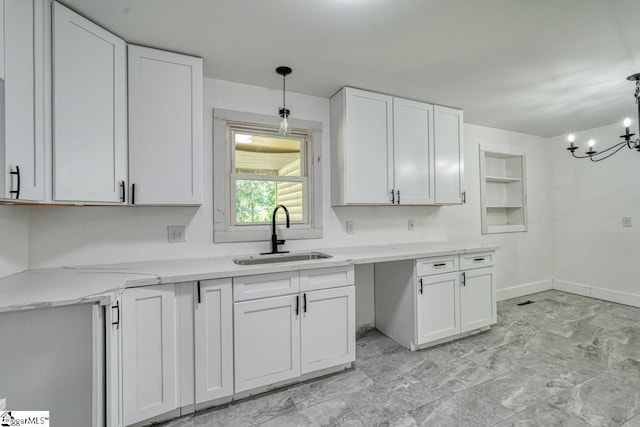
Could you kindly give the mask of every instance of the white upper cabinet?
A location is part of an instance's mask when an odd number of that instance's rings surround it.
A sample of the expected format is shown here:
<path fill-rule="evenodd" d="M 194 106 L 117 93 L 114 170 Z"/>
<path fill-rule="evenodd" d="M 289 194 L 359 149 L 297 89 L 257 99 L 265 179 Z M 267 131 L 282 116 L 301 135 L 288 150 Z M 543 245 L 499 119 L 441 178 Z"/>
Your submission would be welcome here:
<path fill-rule="evenodd" d="M 434 110 L 435 136 L 435 204 L 460 204 L 464 202 L 463 187 L 463 167 L 464 163 L 463 150 L 463 111 L 435 105 Z"/>
<path fill-rule="evenodd" d="M 332 163 L 334 170 L 332 177 L 332 196 L 334 205 L 357 204 L 390 204 L 389 193 L 393 186 L 393 164 L 388 161 L 393 156 L 392 135 L 393 108 L 392 97 L 375 93 L 345 87 L 331 99 L 331 119 Z"/>
<path fill-rule="evenodd" d="M 332 190 L 332 202 L 333 206 L 363 204 L 388 204 L 423 205 L 461 203 L 462 154 L 461 150 L 462 132 L 462 111 L 345 87 L 331 98 Z"/>
<path fill-rule="evenodd" d="M 433 105 L 399 98 L 393 98 L 393 113 L 394 147 L 393 154 L 395 201 L 399 204 L 434 204 L 434 181 L 433 154 L 434 150 L 433 125 Z"/>
<path fill-rule="evenodd" d="M 4 31 L 5 33 L 4 16 L 4 0 L 1 0 L 0 3 L 0 79 L 4 80 L 5 76 L 4 68 L 5 46 L 5 36 Z"/>
<path fill-rule="evenodd" d="M 0 115 L 0 129 L 4 129 L 0 134 L 0 198 L 29 201 L 40 201 L 45 199 L 45 144 L 48 139 L 45 127 L 49 110 L 48 104 L 45 100 L 45 89 L 48 79 L 46 59 L 48 54 L 46 24 L 49 11 L 47 2 L 43 0 L 5 0 L 2 16 L 3 56 L 1 64 L 4 101 Z"/>
<path fill-rule="evenodd" d="M 126 45 L 123 40 L 54 1 L 53 6 L 53 71 L 54 89 L 53 196 L 56 201 L 124 203 L 127 178 L 127 110 L 126 87 Z"/>
<path fill-rule="evenodd" d="M 203 79 L 201 58 L 133 45 L 128 45 L 129 89 L 129 173 L 131 188 L 129 200 L 132 205 L 201 205 L 203 180 L 202 170 L 203 106 L 202 90 Z"/>

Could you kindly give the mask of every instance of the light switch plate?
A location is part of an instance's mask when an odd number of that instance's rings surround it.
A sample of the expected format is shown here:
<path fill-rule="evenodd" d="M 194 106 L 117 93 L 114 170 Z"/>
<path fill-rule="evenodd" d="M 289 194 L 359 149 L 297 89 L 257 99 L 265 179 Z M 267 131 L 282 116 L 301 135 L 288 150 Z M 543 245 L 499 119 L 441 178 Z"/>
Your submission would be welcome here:
<path fill-rule="evenodd" d="M 170 243 L 185 242 L 186 240 L 185 230 L 185 226 L 168 226 L 168 242 Z"/>
<path fill-rule="evenodd" d="M 354 222 L 352 221 L 346 221 L 346 230 L 347 234 L 353 234 L 354 232 Z"/>
<path fill-rule="evenodd" d="M 622 226 L 625 227 L 632 227 L 632 218 L 630 217 L 622 217 Z"/>
<path fill-rule="evenodd" d="M 409 219 L 408 222 L 408 231 L 415 231 L 415 223 L 413 219 Z"/>

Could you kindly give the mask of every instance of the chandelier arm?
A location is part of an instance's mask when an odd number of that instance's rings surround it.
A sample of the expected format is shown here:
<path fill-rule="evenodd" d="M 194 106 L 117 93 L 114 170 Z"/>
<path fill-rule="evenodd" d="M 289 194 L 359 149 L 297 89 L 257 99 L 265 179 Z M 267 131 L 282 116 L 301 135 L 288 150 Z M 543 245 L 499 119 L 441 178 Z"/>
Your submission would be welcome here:
<path fill-rule="evenodd" d="M 622 145 L 618 147 L 618 149 L 607 155 L 603 157 L 596 159 L 595 160 L 592 156 L 590 159 L 591 161 L 596 162 L 604 160 L 612 156 L 625 147 Z M 598 155 L 605 152 L 605 151 L 603 151 L 596 154 L 597 155 Z M 611 147 L 610 149 L 606 150 L 607 151 L 614 147 Z"/>
<path fill-rule="evenodd" d="M 627 145 L 627 141 L 625 140 L 613 145 L 610 147 L 604 150 L 597 152 L 596 156 L 607 152 L 617 148 L 623 145 Z"/>

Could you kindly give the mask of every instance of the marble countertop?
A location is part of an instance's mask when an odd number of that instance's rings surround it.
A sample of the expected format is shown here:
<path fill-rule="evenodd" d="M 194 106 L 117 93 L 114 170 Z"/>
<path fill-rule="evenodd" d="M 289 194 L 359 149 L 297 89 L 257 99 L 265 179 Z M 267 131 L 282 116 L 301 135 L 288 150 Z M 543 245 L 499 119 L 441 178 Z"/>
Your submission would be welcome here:
<path fill-rule="evenodd" d="M 380 262 L 455 254 L 497 250 L 498 246 L 437 243 L 420 243 L 393 244 L 321 249 L 316 250 L 332 255 L 332 258 L 304 261 L 255 265 L 236 265 L 232 260 L 237 256 L 168 260 L 88 266 L 30 270 L 0 279 L 0 312 L 74 304 L 95 302 L 108 298 L 116 292 L 125 288 L 168 283 L 175 283 L 220 278 L 327 267 Z"/>

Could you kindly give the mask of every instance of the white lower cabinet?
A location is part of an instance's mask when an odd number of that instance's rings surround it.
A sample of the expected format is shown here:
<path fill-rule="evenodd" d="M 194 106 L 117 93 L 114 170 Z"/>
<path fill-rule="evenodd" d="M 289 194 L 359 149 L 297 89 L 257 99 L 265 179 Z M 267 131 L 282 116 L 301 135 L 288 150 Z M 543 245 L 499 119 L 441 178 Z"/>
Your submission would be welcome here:
<path fill-rule="evenodd" d="M 467 333 L 485 328 L 496 323 L 496 283 L 493 251 L 484 253 L 456 255 L 379 263 L 375 264 L 375 307 L 376 329 L 410 349 L 414 350 L 458 338 Z"/>
<path fill-rule="evenodd" d="M 349 363 L 355 360 L 355 294 L 353 276 L 353 267 L 340 267 L 303 271 L 299 272 L 270 274 L 234 278 L 234 350 L 235 392 L 237 393 L 271 385 L 298 377 L 305 374 Z M 270 291 L 277 295 L 287 288 L 289 295 L 268 297 Z M 262 298 L 245 301 L 252 294 Z M 249 286 L 256 286 L 255 294 Z M 303 292 L 299 292 L 301 282 Z"/>
<path fill-rule="evenodd" d="M 195 403 L 197 404 L 229 396 L 233 393 L 233 319 L 232 315 L 233 303 L 231 283 L 231 279 L 204 280 L 197 284 L 194 318 L 195 368 Z"/>
<path fill-rule="evenodd" d="M 353 265 L 300 271 L 295 271 L 175 284 L 159 285 L 125 289 L 107 311 L 106 320 L 109 330 L 106 335 L 106 377 L 107 427 L 118 427 L 157 422 L 207 407 L 231 401 L 235 394 L 252 390 L 300 378 L 311 378 L 307 374 L 332 368 L 341 369 L 355 360 L 355 294 Z"/>
<path fill-rule="evenodd" d="M 176 308 L 176 285 L 171 284 L 128 289 L 123 292 L 121 303 L 122 377 L 122 416 L 124 425 L 130 425 L 176 409 L 178 403 L 177 372 L 178 364 L 176 338 L 177 325 Z"/>
<path fill-rule="evenodd" d="M 354 361 L 355 355 L 355 285 L 337 288 L 307 292 L 302 295 L 303 301 L 301 324 L 301 371 L 303 375 L 307 373 Z"/>
<path fill-rule="evenodd" d="M 477 269 L 467 270 L 462 272 L 462 284 L 460 294 L 461 318 L 461 332 L 469 331 L 488 326 L 496 322 L 495 277 L 495 267 L 486 267 Z"/>
<path fill-rule="evenodd" d="M 299 295 L 289 295 L 287 296 L 261 299 L 235 303 L 234 308 L 235 378 L 235 391 L 240 392 L 300 376 L 300 346 Z"/>
<path fill-rule="evenodd" d="M 458 303 L 460 299 L 460 277 L 458 272 L 453 273 L 439 274 L 431 276 L 419 277 L 418 282 L 417 305 L 417 344 L 419 345 L 460 333 L 460 311 Z"/>

